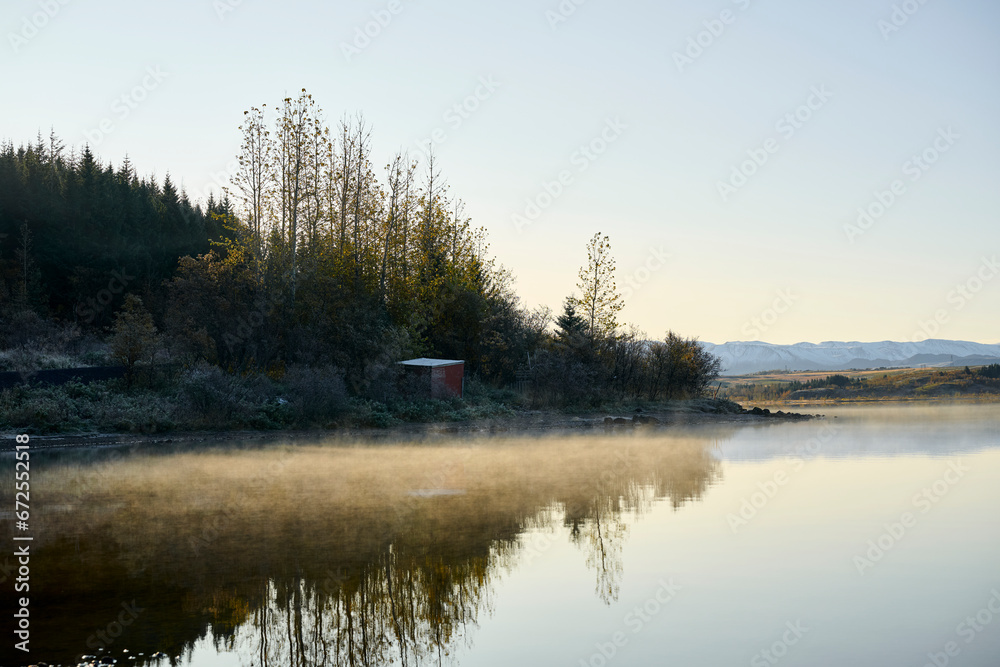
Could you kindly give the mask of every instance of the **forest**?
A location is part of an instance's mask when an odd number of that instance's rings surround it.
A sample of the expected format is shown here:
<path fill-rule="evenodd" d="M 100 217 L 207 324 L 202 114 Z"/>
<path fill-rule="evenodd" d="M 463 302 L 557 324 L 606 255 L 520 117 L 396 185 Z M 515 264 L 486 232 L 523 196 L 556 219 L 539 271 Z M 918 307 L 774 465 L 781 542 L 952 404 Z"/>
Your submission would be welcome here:
<path fill-rule="evenodd" d="M 313 97 L 303 90 L 299 96 L 244 111 L 238 169 L 229 188 L 205 202 L 192 202 L 169 178 L 140 177 L 127 157 L 119 167 L 104 163 L 87 147 L 68 151 L 54 132 L 29 145 L 0 147 L 0 371 L 19 371 L 27 381 L 0 394 L 0 424 L 46 430 L 93 427 L 153 431 L 185 426 L 281 426 L 469 417 L 519 407 L 592 407 L 623 399 L 666 400 L 700 395 L 719 372 L 719 363 L 695 341 L 669 332 L 659 341 L 617 320 L 624 301 L 615 284 L 610 238 L 597 232 L 590 242 L 575 285 L 556 318 L 547 307 L 529 309 L 516 294 L 514 276 L 490 255 L 486 231 L 465 215 L 463 201 L 452 193 L 433 154 L 423 164 L 400 151 L 378 169 L 371 145 L 372 130 L 363 117 L 345 117 L 331 127 Z M 398 361 L 420 356 L 465 360 L 469 389 L 467 401 L 444 405 L 416 404 L 401 379 Z M 31 384 L 32 371 L 83 366 L 124 366 L 125 378 L 86 386 L 46 387 Z"/>

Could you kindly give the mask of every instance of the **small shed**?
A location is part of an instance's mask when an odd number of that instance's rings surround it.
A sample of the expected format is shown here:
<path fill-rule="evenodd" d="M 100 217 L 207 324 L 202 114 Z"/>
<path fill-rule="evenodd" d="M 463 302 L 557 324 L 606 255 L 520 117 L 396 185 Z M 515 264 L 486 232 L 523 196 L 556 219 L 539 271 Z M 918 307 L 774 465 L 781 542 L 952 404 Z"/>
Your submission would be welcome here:
<path fill-rule="evenodd" d="M 422 392 L 426 391 L 431 398 L 443 399 L 463 396 L 464 388 L 464 360 L 452 360 L 420 358 L 399 362 L 408 374 L 418 378 L 418 386 Z"/>

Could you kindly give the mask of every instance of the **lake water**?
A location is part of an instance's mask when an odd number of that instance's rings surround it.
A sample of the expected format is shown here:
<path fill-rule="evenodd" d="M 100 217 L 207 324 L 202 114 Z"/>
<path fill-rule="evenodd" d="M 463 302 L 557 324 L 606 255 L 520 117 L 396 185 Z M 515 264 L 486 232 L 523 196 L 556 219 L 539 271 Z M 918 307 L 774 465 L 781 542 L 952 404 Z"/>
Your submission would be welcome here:
<path fill-rule="evenodd" d="M 515 665 L 618 666 L 681 665 L 1000 666 L 1000 405 L 826 408 L 826 420 L 617 432 L 593 431 L 535 439 L 516 436 L 363 446 L 328 443 L 187 449 L 32 452 L 31 654 L 13 650 L 11 580 L 4 582 L 2 665 L 75 664 L 83 654 L 113 654 L 119 665 Z M 13 498 L 13 455 L 3 455 L 3 498 Z M 5 544 L 12 544 L 12 521 L 5 521 Z"/>

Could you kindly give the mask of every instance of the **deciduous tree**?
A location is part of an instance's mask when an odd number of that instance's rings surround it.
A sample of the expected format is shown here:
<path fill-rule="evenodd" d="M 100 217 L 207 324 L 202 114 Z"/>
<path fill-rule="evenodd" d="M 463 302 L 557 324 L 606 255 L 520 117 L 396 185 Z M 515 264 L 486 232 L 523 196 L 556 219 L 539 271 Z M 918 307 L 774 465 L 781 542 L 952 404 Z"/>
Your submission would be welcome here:
<path fill-rule="evenodd" d="M 580 311 L 587 323 L 588 334 L 593 342 L 613 336 L 618 327 L 617 314 L 624 307 L 623 299 L 616 286 L 615 279 L 616 264 L 611 252 L 610 240 L 607 235 L 597 233 L 589 242 L 587 247 L 588 261 L 579 271 L 579 282 L 577 286 L 581 293 L 581 297 L 574 297 L 574 304 Z"/>
<path fill-rule="evenodd" d="M 135 376 L 136 365 L 142 360 L 151 360 L 159 339 L 158 334 L 151 315 L 145 308 L 140 298 L 133 294 L 127 294 L 122 309 L 117 313 L 112 329 L 110 344 L 113 357 L 125 368 L 125 376 L 128 387 L 132 386 Z"/>

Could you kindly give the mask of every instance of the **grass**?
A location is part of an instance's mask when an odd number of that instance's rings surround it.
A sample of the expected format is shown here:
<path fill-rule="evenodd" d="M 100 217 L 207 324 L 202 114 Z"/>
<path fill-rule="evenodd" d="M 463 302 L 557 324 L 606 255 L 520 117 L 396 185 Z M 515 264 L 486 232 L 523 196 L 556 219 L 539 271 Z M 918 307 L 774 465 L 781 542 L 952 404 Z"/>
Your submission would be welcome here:
<path fill-rule="evenodd" d="M 977 369 L 951 368 L 908 368 L 853 371 L 819 372 L 775 372 L 724 378 L 721 395 L 736 401 L 751 402 L 798 402 L 833 401 L 838 402 L 955 399 L 1000 400 L 1000 379 L 981 374 Z M 844 386 L 825 383 L 830 376 L 846 376 L 851 381 Z"/>

